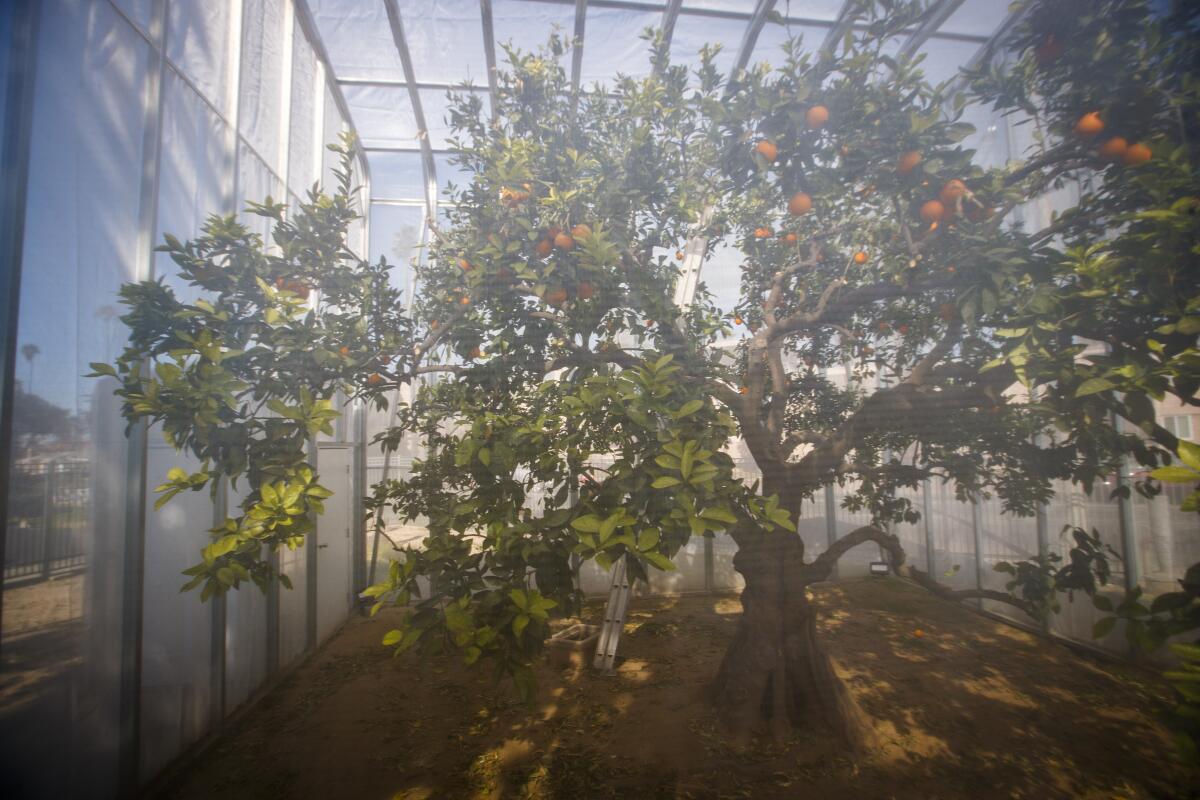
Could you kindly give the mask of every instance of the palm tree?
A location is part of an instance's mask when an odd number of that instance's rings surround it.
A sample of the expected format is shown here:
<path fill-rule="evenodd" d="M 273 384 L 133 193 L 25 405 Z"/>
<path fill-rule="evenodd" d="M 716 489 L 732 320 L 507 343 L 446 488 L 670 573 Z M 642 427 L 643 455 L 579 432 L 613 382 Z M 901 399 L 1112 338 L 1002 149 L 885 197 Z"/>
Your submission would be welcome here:
<path fill-rule="evenodd" d="M 29 376 L 26 390 L 29 394 L 33 394 L 33 383 L 34 361 L 35 357 L 40 353 L 40 349 L 36 344 L 28 343 L 21 346 L 21 353 L 29 363 Z"/>

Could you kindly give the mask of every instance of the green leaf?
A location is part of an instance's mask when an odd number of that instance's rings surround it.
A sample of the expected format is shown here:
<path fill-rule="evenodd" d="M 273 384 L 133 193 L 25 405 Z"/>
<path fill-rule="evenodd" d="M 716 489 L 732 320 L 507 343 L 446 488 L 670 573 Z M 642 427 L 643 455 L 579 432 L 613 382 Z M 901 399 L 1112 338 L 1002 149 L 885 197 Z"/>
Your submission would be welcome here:
<path fill-rule="evenodd" d="M 1116 384 L 1105 378 L 1089 378 L 1081 383 L 1075 393 L 1075 397 L 1082 397 L 1091 395 L 1106 391 L 1115 388 Z"/>
<path fill-rule="evenodd" d="M 532 617 L 524 613 L 516 615 L 512 623 L 512 629 L 515 635 L 519 638 L 530 622 Z"/>
<path fill-rule="evenodd" d="M 1093 638 L 1098 639 L 1102 638 L 1110 633 L 1113 629 L 1117 621 L 1118 617 L 1105 617 L 1100 620 L 1094 625 L 1093 632 Z"/>
<path fill-rule="evenodd" d="M 384 636 L 382 642 L 383 646 L 390 646 L 398 644 L 402 639 L 404 635 L 402 631 L 397 629 L 394 629 L 387 632 Z"/>
<path fill-rule="evenodd" d="M 491 462 L 491 453 L 489 449 L 485 447 L 480 449 L 478 453 L 479 460 L 486 466 L 490 466 Z"/>
<path fill-rule="evenodd" d="M 679 485 L 683 482 L 678 479 L 668 476 L 660 476 L 652 482 L 651 487 L 657 489 L 667 488 Z"/>
<path fill-rule="evenodd" d="M 601 521 L 597 516 L 589 514 L 577 518 L 570 523 L 572 527 L 581 532 L 594 533 L 600 531 Z"/>
<path fill-rule="evenodd" d="M 1149 475 L 1155 479 L 1169 483 L 1188 483 L 1200 481 L 1200 473 L 1188 467 L 1180 466 L 1165 466 L 1151 471 Z"/>
<path fill-rule="evenodd" d="M 640 551 L 646 551 L 650 550 L 656 546 L 660 539 L 660 533 L 658 529 L 654 528 L 647 528 L 639 532 L 637 539 L 637 549 Z"/>
<path fill-rule="evenodd" d="M 703 401 L 697 399 L 693 399 L 682 406 L 675 414 L 675 419 L 681 419 L 694 413 L 703 407 Z"/>
<path fill-rule="evenodd" d="M 664 555 L 655 551 L 641 553 L 642 558 L 655 567 L 662 571 L 673 571 L 677 569 L 676 565 L 668 558 Z"/>
<path fill-rule="evenodd" d="M 1185 464 L 1195 470 L 1200 471 L 1200 445 L 1194 443 L 1186 440 L 1180 439 L 1178 449 L 1178 456 Z"/>

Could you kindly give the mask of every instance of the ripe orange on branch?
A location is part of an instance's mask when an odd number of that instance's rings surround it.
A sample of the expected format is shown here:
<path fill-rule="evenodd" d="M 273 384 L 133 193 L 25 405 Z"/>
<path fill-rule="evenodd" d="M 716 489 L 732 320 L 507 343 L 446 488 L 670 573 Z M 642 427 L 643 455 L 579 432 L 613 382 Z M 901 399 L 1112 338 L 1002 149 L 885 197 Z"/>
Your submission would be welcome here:
<path fill-rule="evenodd" d="M 868 257 L 865 251 L 859 251 L 854 254 L 853 259 L 855 263 L 861 265 L 866 263 Z"/>
<path fill-rule="evenodd" d="M 939 196 L 941 201 L 946 205 L 951 205 L 966 194 L 967 188 L 961 180 L 956 179 L 952 179 L 945 184 L 940 191 Z"/>
<path fill-rule="evenodd" d="M 552 251 L 553 247 L 553 241 L 549 238 L 544 238 L 539 240 L 535 248 L 535 251 L 538 256 L 542 258 L 548 257 Z"/>
<path fill-rule="evenodd" d="M 547 303 L 555 306 L 562 305 L 568 298 L 568 294 L 565 288 L 561 287 L 556 287 L 547 291 L 544 298 Z"/>
<path fill-rule="evenodd" d="M 377 373 L 372 373 L 367 379 L 367 383 L 372 386 L 377 386 L 385 382 L 385 378 L 381 374 Z"/>
<path fill-rule="evenodd" d="M 1123 157 L 1124 163 L 1131 166 L 1143 164 L 1152 158 L 1152 150 L 1147 146 L 1140 143 L 1136 143 L 1129 146 Z"/>
<path fill-rule="evenodd" d="M 1089 137 L 1097 135 L 1104 130 L 1105 126 L 1098 113 L 1094 111 L 1084 114 L 1077 122 L 1074 129 L 1076 134 L 1082 136 Z"/>
<path fill-rule="evenodd" d="M 792 196 L 788 202 L 787 208 L 790 214 L 794 216 L 798 216 L 806 214 L 812 210 L 813 204 L 812 198 L 806 192 L 797 192 Z"/>
<path fill-rule="evenodd" d="M 828 122 L 830 114 L 827 108 L 822 105 L 817 105 L 810 108 L 806 113 L 806 124 L 809 129 L 820 129 Z"/>
<path fill-rule="evenodd" d="M 922 160 L 922 156 L 920 152 L 915 150 L 911 150 L 904 153 L 899 160 L 897 167 L 897 171 L 901 174 L 910 174 Z"/>
<path fill-rule="evenodd" d="M 945 207 L 942 202 L 935 200 L 929 200 L 920 207 L 920 216 L 924 221 L 932 223 L 938 222 L 944 218 L 946 211 Z"/>
<path fill-rule="evenodd" d="M 580 223 L 574 226 L 571 230 L 571 236 L 577 240 L 585 240 L 592 236 L 592 230 L 588 225 Z"/>
<path fill-rule="evenodd" d="M 773 162 L 777 159 L 778 151 L 777 147 L 773 142 L 764 139 L 758 142 L 755 146 L 754 151 L 762 156 L 768 163 Z"/>
<path fill-rule="evenodd" d="M 785 242 L 790 243 L 795 243 L 798 239 L 797 235 L 793 232 L 788 232 L 784 237 Z"/>
<path fill-rule="evenodd" d="M 769 238 L 772 234 L 772 232 L 770 228 L 760 226 L 754 230 L 754 235 L 756 238 L 763 239 Z"/>
<path fill-rule="evenodd" d="M 577 297 L 581 300 L 587 300 L 594 296 L 595 291 L 594 286 L 590 281 L 581 281 L 577 290 Z"/>
<path fill-rule="evenodd" d="M 464 258 L 458 258 L 458 265 L 462 271 L 466 272 L 472 270 L 472 265 Z"/>
<path fill-rule="evenodd" d="M 1098 149 L 1098 154 L 1107 160 L 1116 161 L 1122 160 L 1128 149 L 1129 145 L 1125 138 L 1118 136 L 1114 136 L 1105 141 Z"/>
<path fill-rule="evenodd" d="M 575 240 L 568 234 L 564 232 L 559 232 L 554 239 L 554 244 L 561 249 L 566 250 L 572 250 L 575 246 Z"/>

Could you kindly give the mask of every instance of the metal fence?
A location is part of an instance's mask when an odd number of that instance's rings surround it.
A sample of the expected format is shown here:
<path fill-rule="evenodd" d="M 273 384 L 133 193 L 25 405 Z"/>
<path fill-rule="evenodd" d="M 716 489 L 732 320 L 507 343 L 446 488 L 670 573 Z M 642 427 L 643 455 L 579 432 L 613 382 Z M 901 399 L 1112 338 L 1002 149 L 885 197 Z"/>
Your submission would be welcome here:
<path fill-rule="evenodd" d="M 17 463 L 12 465 L 4 559 L 4 580 L 46 580 L 54 574 L 80 568 L 86 564 L 86 546 L 87 516 L 90 504 L 89 465 L 85 461 L 63 460 L 37 463 Z"/>

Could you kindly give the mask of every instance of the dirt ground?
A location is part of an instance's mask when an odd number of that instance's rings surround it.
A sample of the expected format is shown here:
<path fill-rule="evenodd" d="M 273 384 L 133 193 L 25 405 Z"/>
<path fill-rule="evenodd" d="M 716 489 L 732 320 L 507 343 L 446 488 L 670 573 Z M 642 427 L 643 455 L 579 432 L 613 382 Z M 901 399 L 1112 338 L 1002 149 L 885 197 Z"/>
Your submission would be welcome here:
<path fill-rule="evenodd" d="M 1175 761 L 1167 733 L 1157 720 L 1171 699 L 1168 687 L 1151 672 L 1098 660 L 932 597 L 917 588 L 889 578 L 815 587 L 823 611 L 821 628 L 843 675 L 875 723 L 883 746 L 869 758 L 851 759 L 821 731 L 798 731 L 789 742 L 736 749 L 723 737 L 703 696 L 741 612 L 736 598 L 697 596 L 635 600 L 620 648 L 624 658 L 615 677 L 544 664 L 538 669 L 539 695 L 532 709 L 517 702 L 507 684 L 493 685 L 488 669 L 469 669 L 452 659 L 422 663 L 407 655 L 394 660 L 379 644 L 389 620 L 354 620 L 191 766 L 167 783 L 161 795 L 171 798 L 355 798 L 359 800 L 425 800 L 431 798 L 905 798 L 1165 798 L 1198 796 L 1196 774 Z M 595 603 L 583 615 L 594 620 L 602 609 Z"/>

